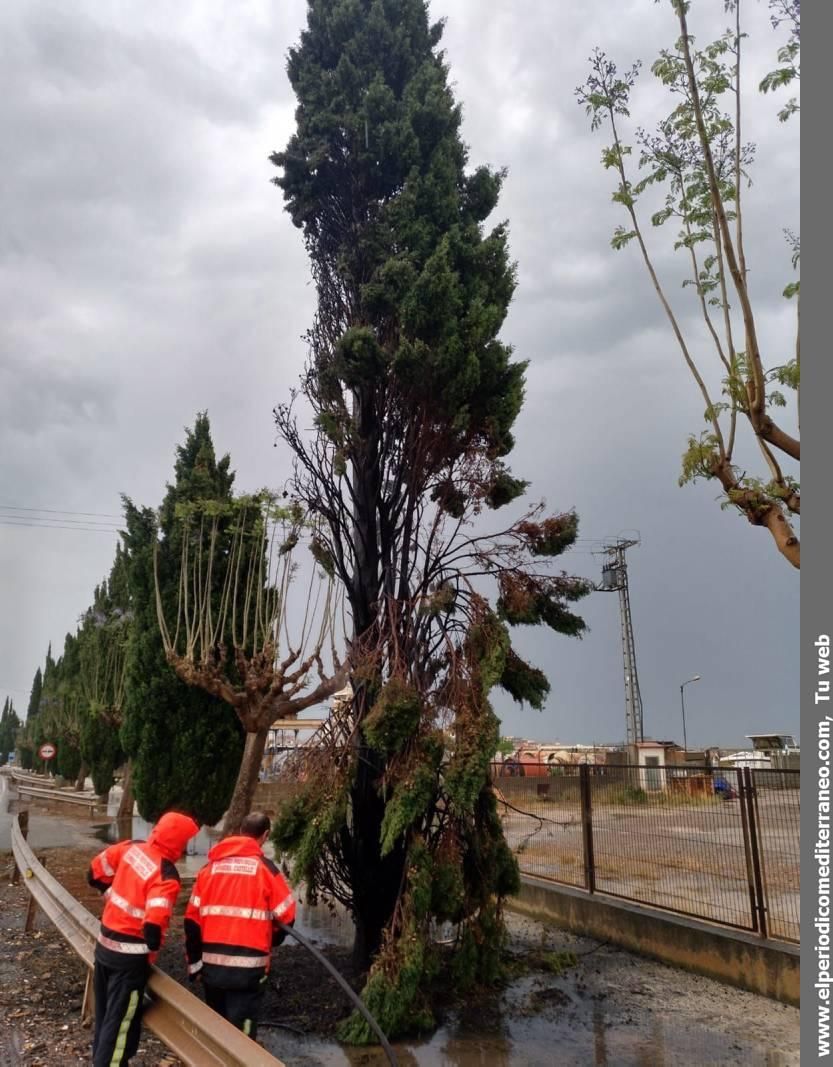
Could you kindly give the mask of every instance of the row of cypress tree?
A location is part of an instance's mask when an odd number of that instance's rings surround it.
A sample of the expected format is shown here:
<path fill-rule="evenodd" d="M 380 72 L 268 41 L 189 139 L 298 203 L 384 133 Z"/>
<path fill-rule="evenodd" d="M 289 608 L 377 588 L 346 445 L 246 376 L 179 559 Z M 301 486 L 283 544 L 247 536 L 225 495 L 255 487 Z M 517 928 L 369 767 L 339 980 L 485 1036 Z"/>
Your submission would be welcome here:
<path fill-rule="evenodd" d="M 174 518 L 177 505 L 191 500 L 230 499 L 234 478 L 228 454 L 217 461 L 207 413 L 201 413 L 176 452 L 173 483 L 168 484 L 159 512 L 124 499 L 124 525 L 108 577 L 97 588 L 74 633 L 67 633 L 61 655 L 53 659 L 51 643 L 43 666 L 35 672 L 26 718 L 15 739 L 23 768 L 45 769 L 37 754 L 44 741 L 55 743 L 57 754 L 49 769 L 70 781 L 89 774 L 99 795 L 111 789 L 118 767 L 130 765 L 132 786 L 141 816 L 152 821 L 170 806 L 192 813 L 200 822 L 216 824 L 229 802 L 242 752 L 242 729 L 226 704 L 180 681 L 166 661 L 156 615 L 153 549 L 158 542 L 158 566 L 163 595 L 175 597 L 179 573 L 181 527 Z"/>
<path fill-rule="evenodd" d="M 442 43 L 442 23 L 431 23 L 426 0 L 309 0 L 307 26 L 288 58 L 288 74 L 297 98 L 297 127 L 285 150 L 272 155 L 291 220 L 302 231 L 318 296 L 308 363 L 296 400 L 315 421 L 310 435 L 291 404 L 276 408 L 277 433 L 293 455 L 292 496 L 314 527 L 319 555 L 344 589 L 350 624 L 347 654 L 352 693 L 348 743 L 321 756 L 277 819 L 273 840 L 312 894 L 342 901 L 355 919 L 354 963 L 367 975 L 363 996 L 390 1036 L 433 1025 L 438 987 L 451 981 L 457 994 L 500 979 L 504 900 L 518 885 L 518 868 L 504 837 L 488 770 L 500 736 L 490 692 L 499 685 L 518 701 L 542 708 L 550 685 L 544 673 L 518 656 L 511 631 L 518 626 L 545 625 L 560 634 L 579 637 L 585 626 L 571 606 L 589 592 L 590 584 L 550 568 L 578 535 L 575 514 L 546 515 L 542 504 L 484 534 L 485 516 L 520 499 L 528 486 L 506 466 L 524 396 L 526 366 L 499 337 L 517 281 L 505 224 L 491 223 L 504 174 L 484 166 L 471 170 Z M 166 662 L 155 609 L 154 550 L 163 602 L 175 603 L 183 530 L 176 511 L 189 501 L 231 501 L 233 477 L 227 456 L 217 462 L 204 414 L 177 453 L 175 475 L 158 514 L 127 501 L 118 580 L 109 577 L 104 606 L 94 601 L 91 634 L 115 631 L 115 609 L 128 613 L 119 742 L 132 763 L 139 810 L 151 819 L 173 803 L 207 822 L 217 821 L 231 794 L 242 747 L 241 731 L 228 707 L 179 681 Z M 36 719 L 83 689 L 85 625 L 44 674 Z M 340 1034 L 354 1044 L 374 1040 L 362 1018 L 353 1015 Z M 433 931 L 446 922 L 458 931 L 450 949 L 437 946 Z M 102 716 L 84 696 L 81 714 Z"/>

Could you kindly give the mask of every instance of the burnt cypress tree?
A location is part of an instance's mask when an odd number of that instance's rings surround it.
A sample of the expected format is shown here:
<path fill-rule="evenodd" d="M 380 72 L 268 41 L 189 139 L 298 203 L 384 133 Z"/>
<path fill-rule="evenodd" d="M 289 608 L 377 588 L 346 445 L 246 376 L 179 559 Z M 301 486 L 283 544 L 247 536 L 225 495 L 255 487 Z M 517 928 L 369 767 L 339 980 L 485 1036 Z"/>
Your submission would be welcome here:
<path fill-rule="evenodd" d="M 289 404 L 276 409 L 278 429 L 296 457 L 293 493 L 318 524 L 316 559 L 336 573 L 345 586 L 353 626 L 349 654 L 354 700 L 340 728 L 343 741 L 306 765 L 301 794 L 283 809 L 274 838 L 314 894 L 319 891 L 345 902 L 356 922 L 355 961 L 370 970 L 364 996 L 389 1034 L 431 1024 L 431 983 L 442 969 L 458 986 L 495 980 L 500 971 L 503 897 L 518 887 L 517 865 L 506 844 L 489 781 L 489 763 L 499 741 L 499 724 L 488 698 L 500 684 L 516 699 L 541 708 L 549 688 L 547 678 L 512 649 L 510 627 L 544 624 L 563 634 L 579 635 L 585 624 L 567 606 L 588 592 L 587 583 L 548 571 L 547 562 L 575 541 L 576 515 L 548 515 L 537 505 L 491 534 L 485 533 L 484 514 L 518 500 L 528 487 L 505 464 L 523 397 L 525 366 L 499 336 L 516 284 L 505 224 L 484 227 L 498 200 L 503 174 L 483 166 L 470 170 L 446 63 L 439 48 L 443 26 L 430 23 L 425 0 L 309 0 L 307 29 L 289 56 L 288 73 L 297 97 L 297 129 L 285 150 L 272 156 L 291 219 L 303 232 L 319 300 L 309 338 L 310 358 L 298 400 L 312 408 L 317 430 L 309 440 Z M 458 929 L 453 958 L 444 969 L 430 937 L 434 921 L 451 921 Z M 361 1017 L 350 1019 L 343 1038 L 359 1042 L 373 1039 Z"/>
<path fill-rule="evenodd" d="M 234 477 L 228 455 L 216 460 L 208 415 L 198 414 L 193 430 L 188 430 L 184 444 L 177 448 L 174 481 L 169 485 L 159 514 L 125 500 L 128 576 L 133 617 L 125 690 L 122 746 L 133 762 L 133 787 L 141 816 L 152 821 L 170 807 L 188 812 L 204 823 L 215 824 L 223 814 L 230 799 L 242 755 L 243 731 L 232 712 L 224 702 L 180 681 L 167 662 L 157 619 L 154 579 L 154 547 L 158 545 L 158 567 L 162 597 L 175 618 L 181 548 L 181 524 L 175 520 L 178 504 L 207 500 L 230 501 Z"/>

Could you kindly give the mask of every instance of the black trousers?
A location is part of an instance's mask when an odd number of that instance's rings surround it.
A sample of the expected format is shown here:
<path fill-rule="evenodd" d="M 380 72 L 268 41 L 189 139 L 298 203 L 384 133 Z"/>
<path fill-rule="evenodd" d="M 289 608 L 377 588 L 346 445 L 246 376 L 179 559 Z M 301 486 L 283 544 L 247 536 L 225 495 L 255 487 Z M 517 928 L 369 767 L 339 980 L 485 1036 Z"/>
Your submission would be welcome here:
<path fill-rule="evenodd" d="M 203 983 L 207 1005 L 253 1039 L 256 1039 L 260 1011 L 262 1006 L 265 982 L 252 989 L 227 989 Z"/>
<path fill-rule="evenodd" d="M 94 971 L 95 1025 L 93 1045 L 93 1067 L 123 1067 L 137 1051 L 140 1037 L 143 996 L 148 977 L 148 967 L 145 961 L 138 967 L 127 970 L 110 968 L 96 959 Z"/>

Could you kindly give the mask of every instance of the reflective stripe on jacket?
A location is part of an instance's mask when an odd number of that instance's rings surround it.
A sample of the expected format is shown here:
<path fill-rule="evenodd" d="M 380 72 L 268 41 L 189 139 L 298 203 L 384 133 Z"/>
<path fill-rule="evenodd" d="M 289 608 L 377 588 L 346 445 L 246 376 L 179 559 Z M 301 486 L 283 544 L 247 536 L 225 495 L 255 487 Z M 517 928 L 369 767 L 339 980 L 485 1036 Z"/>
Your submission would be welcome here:
<path fill-rule="evenodd" d="M 255 839 L 242 835 L 225 838 L 209 852 L 209 861 L 198 874 L 185 914 L 186 948 L 190 974 L 203 970 L 204 979 L 218 985 L 249 985 L 269 969 L 273 940 L 278 930 L 276 919 L 290 925 L 295 920 L 295 903 L 288 885 L 273 862 L 265 857 Z"/>
<path fill-rule="evenodd" d="M 140 959 L 153 962 L 163 942 L 180 888 L 180 878 L 174 863 L 180 856 L 188 840 L 199 828 L 190 817 L 173 812 L 162 816 L 146 842 L 126 841 L 110 846 L 92 859 L 88 878 L 91 883 L 105 889 L 105 901 L 98 943 L 105 952 L 104 962 L 112 963 L 119 957 L 125 966 Z"/>

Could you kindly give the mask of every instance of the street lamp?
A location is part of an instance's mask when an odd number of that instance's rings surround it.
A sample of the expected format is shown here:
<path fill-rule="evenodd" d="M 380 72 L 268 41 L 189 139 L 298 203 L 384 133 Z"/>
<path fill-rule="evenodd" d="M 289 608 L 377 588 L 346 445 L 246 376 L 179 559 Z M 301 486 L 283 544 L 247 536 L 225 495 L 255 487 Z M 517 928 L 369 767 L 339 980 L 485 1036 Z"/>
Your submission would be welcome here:
<path fill-rule="evenodd" d="M 701 680 L 699 675 L 695 675 L 680 685 L 682 717 L 684 744 L 684 752 L 687 753 L 687 742 L 686 729 L 685 712 L 684 691 L 684 687 L 689 684 Z"/>

